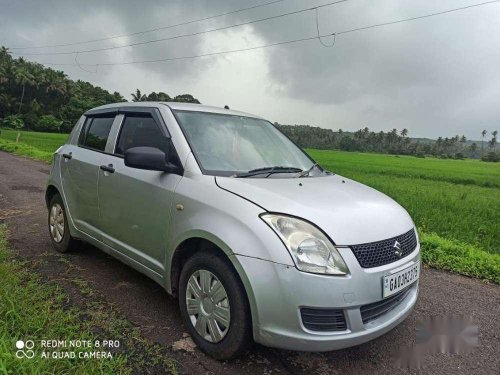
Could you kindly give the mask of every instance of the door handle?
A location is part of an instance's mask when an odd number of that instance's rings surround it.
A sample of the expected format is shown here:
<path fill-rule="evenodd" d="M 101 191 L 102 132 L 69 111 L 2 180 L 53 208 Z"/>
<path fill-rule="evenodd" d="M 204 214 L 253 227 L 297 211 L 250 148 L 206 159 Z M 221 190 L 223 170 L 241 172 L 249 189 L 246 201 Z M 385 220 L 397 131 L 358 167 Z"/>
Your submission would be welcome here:
<path fill-rule="evenodd" d="M 72 154 L 71 152 L 68 154 L 62 154 L 63 158 L 67 159 L 68 160 L 72 159 Z"/>
<path fill-rule="evenodd" d="M 106 172 L 113 173 L 114 173 L 115 169 L 114 169 L 112 164 L 108 164 L 110 165 L 102 165 L 101 164 L 100 169 Z"/>

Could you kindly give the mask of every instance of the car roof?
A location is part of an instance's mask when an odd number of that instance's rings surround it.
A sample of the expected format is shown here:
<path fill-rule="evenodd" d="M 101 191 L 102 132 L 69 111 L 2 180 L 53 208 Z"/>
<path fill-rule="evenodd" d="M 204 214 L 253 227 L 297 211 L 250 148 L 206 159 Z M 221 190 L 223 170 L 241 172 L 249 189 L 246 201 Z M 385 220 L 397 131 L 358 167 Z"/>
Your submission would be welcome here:
<path fill-rule="evenodd" d="M 174 110 L 215 113 L 258 118 L 262 117 L 240 111 L 237 111 L 220 107 L 192 103 L 172 102 L 164 102 L 142 101 L 140 102 L 122 102 L 104 105 L 92 109 L 86 112 L 85 115 L 92 114 L 103 113 L 112 111 L 113 109 L 117 110 L 126 107 L 153 107 L 157 108 L 161 105 L 164 105 Z"/>

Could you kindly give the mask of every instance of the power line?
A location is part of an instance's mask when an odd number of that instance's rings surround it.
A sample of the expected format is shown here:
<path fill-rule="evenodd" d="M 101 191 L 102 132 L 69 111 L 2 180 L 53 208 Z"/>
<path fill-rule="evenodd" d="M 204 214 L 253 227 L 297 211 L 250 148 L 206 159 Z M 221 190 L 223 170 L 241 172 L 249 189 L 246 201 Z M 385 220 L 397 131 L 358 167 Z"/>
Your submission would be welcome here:
<path fill-rule="evenodd" d="M 132 43 L 124 45 L 99 48 L 83 50 L 63 52 L 50 52 L 28 53 L 16 53 L 17 55 L 30 56 L 66 55 L 88 53 L 95 52 L 99 52 L 143 45 L 182 38 L 196 36 L 218 31 L 225 30 L 233 28 L 276 19 L 302 13 L 337 4 L 349 1 L 350 0 L 339 0 L 313 7 L 310 7 L 303 9 L 280 14 L 235 24 L 211 29 L 197 32 L 150 40 Z"/>
<path fill-rule="evenodd" d="M 285 1 L 288 0 L 276 0 L 268 2 L 262 4 L 258 4 L 248 7 L 239 9 L 232 11 L 202 18 L 165 26 L 158 27 L 146 30 L 139 31 L 131 33 L 123 34 L 77 42 L 73 42 L 60 44 L 46 45 L 35 46 L 17 47 L 11 47 L 10 50 L 33 49 L 37 49 L 58 47 L 62 47 L 86 44 L 90 43 L 111 40 L 126 37 L 140 35 L 158 31 L 186 25 L 209 20 L 254 9 L 266 6 Z"/>
<path fill-rule="evenodd" d="M 78 64 L 81 66 L 105 66 L 126 65 L 146 63 L 153 63 L 178 60 L 191 59 L 226 54 L 262 49 L 276 46 L 303 42 L 331 36 L 335 37 L 339 35 L 361 31 L 374 28 L 382 27 L 399 23 L 408 22 L 449 13 L 500 2 L 500 0 L 493 0 L 491 1 L 485 2 L 428 14 L 420 16 L 412 17 L 393 21 L 354 28 L 327 34 L 319 35 L 268 44 L 258 46 L 207 53 L 201 54 L 166 58 L 147 60 L 130 61 L 124 62 L 89 64 Z M 44 65 L 65 66 L 76 66 L 76 64 L 62 63 L 51 63 L 45 62 Z"/>
<path fill-rule="evenodd" d="M 477 7 L 500 2 L 500 0 L 493 0 L 489 1 L 451 9 L 439 12 L 409 18 L 388 22 L 371 25 L 352 29 L 339 32 L 332 34 L 340 35 L 359 31 L 378 27 L 391 25 L 399 23 L 417 20 L 435 16 L 454 12 L 464 10 L 471 8 Z"/>

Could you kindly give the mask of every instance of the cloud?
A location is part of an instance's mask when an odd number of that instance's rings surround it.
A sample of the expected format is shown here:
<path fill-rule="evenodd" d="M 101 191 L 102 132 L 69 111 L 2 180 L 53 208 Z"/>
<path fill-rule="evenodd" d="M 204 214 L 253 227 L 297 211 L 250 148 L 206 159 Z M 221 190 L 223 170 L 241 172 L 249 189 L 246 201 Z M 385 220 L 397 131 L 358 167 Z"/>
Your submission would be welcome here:
<path fill-rule="evenodd" d="M 500 94 L 500 76 L 497 72 L 500 61 L 500 5 L 494 4 L 436 17 L 338 36 L 334 48 L 324 48 L 317 40 L 234 54 L 171 62 L 107 67 L 100 67 L 97 74 L 85 72 L 76 67 L 63 67 L 70 77 L 84 79 L 126 96 L 138 87 L 143 91 L 164 91 L 170 94 L 191 93 L 207 104 L 225 105 L 259 114 L 282 123 L 305 123 L 318 126 L 351 130 L 366 126 L 376 130 L 408 127 L 411 135 L 436 137 L 463 134 L 470 138 L 478 138 L 481 130 L 498 128 L 500 109 L 496 102 Z M 6 45 L 54 44 L 133 32 L 224 12 L 259 3 L 242 1 L 194 1 L 123 1 L 9 2 L 3 5 L 0 17 L 0 33 Z M 83 63 L 109 62 L 154 59 L 241 48 L 316 35 L 315 11 L 301 14 L 200 36 L 121 49 L 110 52 L 79 55 L 78 60 Z M 319 10 L 320 32 L 327 33 L 468 5 L 474 2 L 464 0 L 371 2 L 364 0 L 353 0 Z M 321 1 L 288 0 L 265 7 L 204 22 L 137 36 L 76 47 L 84 48 L 114 45 L 208 29 L 325 3 Z M 38 61 L 74 63 L 74 55 L 29 57 Z M 64 47 L 56 50 L 71 50 L 75 47 Z"/>

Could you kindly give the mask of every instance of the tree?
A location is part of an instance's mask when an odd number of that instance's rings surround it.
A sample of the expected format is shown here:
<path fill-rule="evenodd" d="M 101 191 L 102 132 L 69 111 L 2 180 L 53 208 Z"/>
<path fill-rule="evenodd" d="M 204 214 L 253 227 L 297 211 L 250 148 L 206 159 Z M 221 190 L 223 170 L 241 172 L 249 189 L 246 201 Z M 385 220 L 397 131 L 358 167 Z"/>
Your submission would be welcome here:
<path fill-rule="evenodd" d="M 477 152 L 477 145 L 476 143 L 472 143 L 469 148 L 470 152 L 473 157 L 475 157 Z"/>
<path fill-rule="evenodd" d="M 20 114 L 24 98 L 26 85 L 31 85 L 34 83 L 34 79 L 33 75 L 29 72 L 27 68 L 22 66 L 15 70 L 15 80 L 17 84 L 22 85 L 22 91 L 19 105 L 18 114 Z"/>
<path fill-rule="evenodd" d="M 497 142 L 497 131 L 494 131 L 492 134 L 493 136 L 491 140 L 489 141 L 489 145 L 490 149 L 495 150 Z"/>
<path fill-rule="evenodd" d="M 0 66 L 0 84 L 4 84 L 8 82 L 9 80 L 9 75 L 6 66 Z"/>
<path fill-rule="evenodd" d="M 57 92 L 63 96 L 66 94 L 67 90 L 66 77 L 64 73 L 55 71 L 49 68 L 45 73 L 44 78 L 45 78 L 46 92 L 48 93 L 53 92 Z"/>
<path fill-rule="evenodd" d="M 16 105 L 17 101 L 15 97 L 10 95 L 6 93 L 1 93 L 0 96 L 0 116 L 1 114 L 5 115 L 9 113 L 12 113 L 13 110 Z"/>
<path fill-rule="evenodd" d="M 167 94 L 163 92 L 157 92 L 159 93 L 153 92 L 147 96 L 147 100 L 152 101 L 168 102 L 172 100 L 170 96 Z"/>
<path fill-rule="evenodd" d="M 0 117 L 6 117 L 19 114 L 24 126 L 30 128 L 37 128 L 41 117 L 45 115 L 52 115 L 58 122 L 63 121 L 62 130 L 69 132 L 80 117 L 82 113 L 91 108 L 110 103 L 124 101 L 123 97 L 117 93 L 112 94 L 87 82 L 70 80 L 63 72 L 47 68 L 40 64 L 27 61 L 22 58 L 13 59 L 6 47 L 0 47 Z"/>
<path fill-rule="evenodd" d="M 482 134 L 481 151 L 481 156 L 483 156 L 484 152 L 484 139 L 487 133 L 486 129 L 485 131 L 484 129 L 481 134 Z"/>
<path fill-rule="evenodd" d="M 401 132 L 401 136 L 404 137 L 406 137 L 408 135 L 408 131 L 405 127 Z"/>
<path fill-rule="evenodd" d="M 191 95 L 189 94 L 181 94 L 183 95 L 178 95 L 173 98 L 173 101 L 176 102 L 181 102 L 190 103 L 201 104 L 198 100 Z"/>
<path fill-rule="evenodd" d="M 135 102 L 146 101 L 147 99 L 146 95 L 143 95 L 139 89 L 138 90 L 137 88 L 135 93 L 131 93 L 132 97 L 132 101 Z"/>

